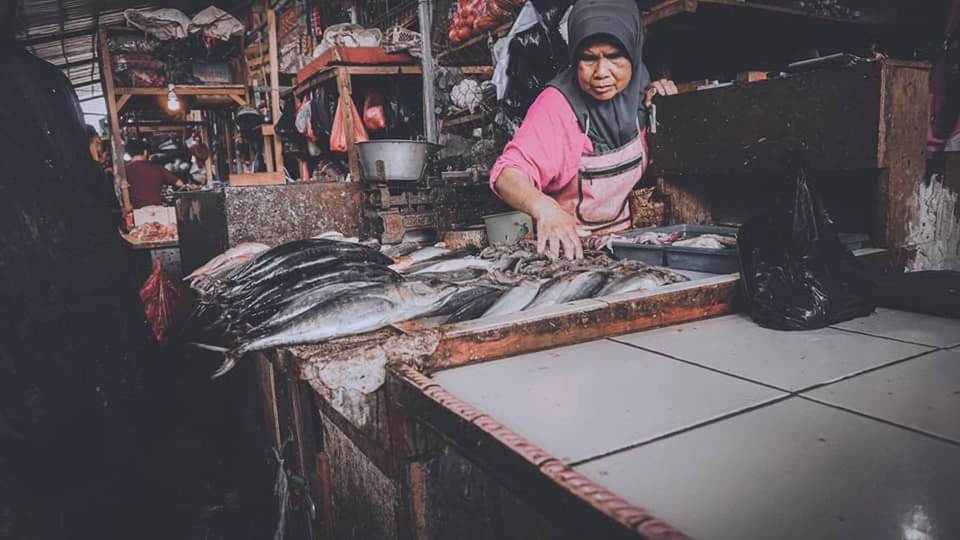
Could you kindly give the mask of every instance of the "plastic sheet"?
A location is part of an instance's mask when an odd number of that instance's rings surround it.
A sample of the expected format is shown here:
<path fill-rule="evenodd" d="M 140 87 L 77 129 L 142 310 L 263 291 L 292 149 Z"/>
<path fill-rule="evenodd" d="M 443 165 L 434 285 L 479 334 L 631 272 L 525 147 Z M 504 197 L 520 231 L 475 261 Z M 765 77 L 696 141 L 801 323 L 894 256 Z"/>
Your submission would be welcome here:
<path fill-rule="evenodd" d="M 348 150 L 346 133 L 346 128 L 342 110 L 342 101 L 338 106 L 331 130 L 330 141 L 330 150 L 333 152 L 345 152 Z M 357 109 L 351 99 L 350 104 L 350 112 L 352 120 L 353 137 L 354 143 L 364 142 L 370 140 Z"/>
<path fill-rule="evenodd" d="M 192 19 L 188 27 L 190 34 L 202 32 L 204 36 L 222 40 L 227 40 L 232 36 L 243 32 L 244 28 L 243 24 L 236 18 L 215 6 L 210 6 L 205 9 L 197 13 Z"/>
<path fill-rule="evenodd" d="M 125 19 L 131 25 L 162 41 L 173 39 L 182 39 L 188 36 L 188 31 L 191 21 L 182 11 L 171 8 L 161 8 L 159 9 L 129 9 L 124 12 Z"/>
<path fill-rule="evenodd" d="M 779 197 L 774 214 L 752 218 L 740 228 L 737 241 L 742 275 L 750 316 L 759 326 L 783 330 L 810 330 L 867 315 L 874 311 L 874 285 L 862 270 L 852 253 L 841 241 L 834 225 L 815 193 L 811 189 L 801 168 L 791 188 Z"/>
<path fill-rule="evenodd" d="M 364 98 L 363 115 L 363 124 L 368 130 L 377 131 L 384 129 L 386 126 L 386 115 L 384 105 L 384 98 L 379 92 L 373 91 L 369 91 Z"/>
<path fill-rule="evenodd" d="M 173 327 L 181 295 L 177 288 L 163 273 L 160 262 L 156 260 L 154 264 L 154 271 L 144 284 L 140 291 L 140 297 L 143 304 L 145 313 L 156 341 L 161 344 L 166 342 L 170 331 Z"/>

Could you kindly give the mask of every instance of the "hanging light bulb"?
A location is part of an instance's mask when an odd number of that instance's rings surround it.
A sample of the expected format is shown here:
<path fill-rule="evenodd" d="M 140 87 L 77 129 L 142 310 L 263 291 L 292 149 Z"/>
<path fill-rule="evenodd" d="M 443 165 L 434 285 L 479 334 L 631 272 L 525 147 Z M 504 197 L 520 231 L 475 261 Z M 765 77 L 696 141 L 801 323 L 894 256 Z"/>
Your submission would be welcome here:
<path fill-rule="evenodd" d="M 181 105 L 177 95 L 174 90 L 174 85 L 170 83 L 167 99 L 167 109 L 174 112 L 180 110 Z"/>

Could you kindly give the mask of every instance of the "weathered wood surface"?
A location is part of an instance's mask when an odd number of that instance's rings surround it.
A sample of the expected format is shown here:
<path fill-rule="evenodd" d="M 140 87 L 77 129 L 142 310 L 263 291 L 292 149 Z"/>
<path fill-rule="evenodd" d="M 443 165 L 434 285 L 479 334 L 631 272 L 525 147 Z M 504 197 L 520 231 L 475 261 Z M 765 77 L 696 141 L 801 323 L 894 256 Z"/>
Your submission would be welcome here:
<path fill-rule="evenodd" d="M 486 414 L 452 395 L 429 378 L 408 366 L 391 367 L 387 390 L 395 396 L 404 413 L 428 425 L 501 483 L 574 538 L 682 540 L 687 537 L 645 510 L 631 505 L 606 489 L 584 477 L 557 459 Z"/>
<path fill-rule="evenodd" d="M 658 131 L 650 136 L 652 173 L 668 176 L 699 176 L 723 174 L 780 173 L 785 169 L 783 159 L 786 152 L 794 149 L 804 151 L 812 170 L 849 170 L 878 168 L 878 131 L 881 107 L 882 64 L 875 62 L 841 69 L 828 69 L 795 75 L 784 79 L 762 81 L 678 95 L 662 99 L 657 106 Z"/>
<path fill-rule="evenodd" d="M 886 62 L 882 71 L 881 110 L 879 129 L 878 165 L 881 169 L 877 213 L 876 232 L 885 247 L 896 247 L 905 245 L 909 236 L 909 226 L 917 213 L 919 201 L 915 200 L 915 187 L 924 180 L 926 165 L 926 136 L 928 125 L 929 68 L 916 65 Z"/>
<path fill-rule="evenodd" d="M 811 175 L 831 173 L 830 182 L 844 182 L 844 174 L 857 181 L 866 173 L 876 174 L 876 182 L 864 192 L 861 204 L 875 204 L 869 224 L 856 223 L 862 232 L 870 232 L 875 243 L 884 247 L 899 247 L 909 242 L 909 226 L 918 211 L 914 191 L 924 175 L 929 67 L 925 64 L 888 60 L 798 74 L 784 79 L 763 81 L 668 97 L 658 103 L 658 132 L 650 137 L 652 161 L 651 173 L 664 177 L 657 184 L 670 199 L 675 223 L 702 223 L 716 221 L 712 211 L 718 191 L 714 184 L 722 184 L 728 195 L 747 187 L 736 180 L 764 175 L 773 181 L 782 178 L 786 171 L 785 155 L 794 150 L 801 154 Z"/>
<path fill-rule="evenodd" d="M 483 319 L 444 327 L 442 337 L 437 349 L 426 361 L 423 369 L 430 371 L 482 361 L 487 361 L 661 326 L 733 313 L 739 289 L 739 278 L 735 274 L 689 283 L 674 284 L 648 293 L 632 293 L 598 299 L 584 300 L 544 310 L 533 310 L 487 321 Z"/>
<path fill-rule="evenodd" d="M 388 477 L 368 459 L 350 438 L 324 416 L 323 426 L 324 440 L 324 450 L 330 462 L 330 487 L 334 517 L 333 522 L 335 540 L 366 540 L 375 539 L 390 540 L 399 538 L 398 517 L 400 498 L 399 484 Z"/>

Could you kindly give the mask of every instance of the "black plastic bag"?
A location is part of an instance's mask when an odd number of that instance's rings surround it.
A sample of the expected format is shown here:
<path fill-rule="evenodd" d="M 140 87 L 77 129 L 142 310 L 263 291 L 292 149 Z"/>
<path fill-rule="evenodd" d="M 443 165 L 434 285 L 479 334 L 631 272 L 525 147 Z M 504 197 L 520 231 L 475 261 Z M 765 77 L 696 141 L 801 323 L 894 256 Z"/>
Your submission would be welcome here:
<path fill-rule="evenodd" d="M 803 170 L 799 169 L 794 183 L 779 197 L 775 213 L 750 219 L 739 229 L 738 248 L 742 276 L 750 316 L 759 326 L 783 330 L 807 330 L 819 328 L 872 313 L 875 308 L 873 283 L 862 270 L 853 254 L 839 239 L 835 226 L 818 198 L 808 184 Z"/>
<path fill-rule="evenodd" d="M 509 48 L 510 59 L 507 71 L 509 82 L 504 100 L 510 113 L 522 118 L 529 107 L 546 86 L 558 73 L 570 64 L 565 43 L 556 29 L 549 30 L 538 24 L 516 35 L 510 43 Z"/>

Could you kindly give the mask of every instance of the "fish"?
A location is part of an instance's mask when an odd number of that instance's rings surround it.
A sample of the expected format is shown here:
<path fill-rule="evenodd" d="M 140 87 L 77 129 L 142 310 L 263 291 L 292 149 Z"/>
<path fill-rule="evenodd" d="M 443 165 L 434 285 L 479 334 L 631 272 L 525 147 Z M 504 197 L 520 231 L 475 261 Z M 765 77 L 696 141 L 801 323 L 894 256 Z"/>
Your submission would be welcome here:
<path fill-rule="evenodd" d="M 211 274 L 213 272 L 226 266 L 228 267 L 239 264 L 250 259 L 259 254 L 271 248 L 265 244 L 253 242 L 246 242 L 237 245 L 212 258 L 203 265 L 199 267 L 182 279 L 185 281 L 191 281 L 197 278 Z"/>
<path fill-rule="evenodd" d="M 466 302 L 451 314 L 445 322 L 451 324 L 477 319 L 483 316 L 486 311 L 496 302 L 502 297 L 505 291 L 502 289 L 491 287 L 482 287 L 480 292 L 477 296 Z"/>
<path fill-rule="evenodd" d="M 273 316 L 251 330 L 251 335 L 262 334 L 280 325 L 297 317 L 316 306 L 325 302 L 341 294 L 352 292 L 362 294 L 362 289 L 371 286 L 375 286 L 378 282 L 364 281 L 350 281 L 330 284 L 307 291 L 295 296 L 281 306 Z"/>
<path fill-rule="evenodd" d="M 422 244 L 418 242 L 402 242 L 398 244 L 388 245 L 383 245 L 380 249 L 381 253 L 395 260 L 410 254 L 422 248 Z"/>
<path fill-rule="evenodd" d="M 609 272 L 599 271 L 588 271 L 584 272 L 562 274 L 552 279 L 542 287 L 535 298 L 523 309 L 528 309 L 565 303 L 592 297 L 606 282 L 609 276 Z"/>
<path fill-rule="evenodd" d="M 487 311 L 483 313 L 483 318 L 515 313 L 523 310 L 537 295 L 546 280 L 528 280 L 519 283 L 514 287 L 503 294 Z"/>
<path fill-rule="evenodd" d="M 675 241 L 672 245 L 676 247 L 690 247 L 706 249 L 722 249 L 730 247 L 736 247 L 736 237 L 713 234 L 704 234 L 692 238 Z"/>
<path fill-rule="evenodd" d="M 457 311 L 465 305 L 470 303 L 480 297 L 487 295 L 494 288 L 487 286 L 468 286 L 460 288 L 448 298 L 446 302 L 435 311 L 432 315 L 449 315 Z"/>
<path fill-rule="evenodd" d="M 278 282 L 271 286 L 258 289 L 258 293 L 235 301 L 224 306 L 226 317 L 248 322 L 254 325 L 272 316 L 287 303 L 307 292 L 335 284 L 357 282 L 396 282 L 401 280 L 400 275 L 384 267 L 362 263 L 347 263 L 336 267 L 333 271 L 320 274 L 307 279 L 290 282 Z"/>
<path fill-rule="evenodd" d="M 433 273 L 438 273 L 451 272 L 471 268 L 478 268 L 483 269 L 490 268 L 494 264 L 490 261 L 471 256 L 457 259 L 444 260 L 430 264 L 422 268 L 406 272 L 413 275 L 426 272 Z"/>
<path fill-rule="evenodd" d="M 357 244 L 326 239 L 308 239 L 283 244 L 263 253 L 225 278 L 225 282 L 232 285 L 255 283 L 273 275 L 278 271 L 290 270 L 304 264 L 317 264 L 325 258 L 342 259 L 352 254 L 368 261 L 386 265 L 393 261 L 376 250 Z"/>
<path fill-rule="evenodd" d="M 376 265 L 381 265 L 387 262 L 385 257 L 376 251 L 348 243 L 358 249 L 344 249 L 332 254 L 318 256 L 314 258 L 306 257 L 289 258 L 288 263 L 274 268 L 272 272 L 262 275 L 251 277 L 237 284 L 223 295 L 224 298 L 237 298 L 249 294 L 253 291 L 286 283 L 301 282 L 317 276 L 322 276 L 347 263 L 366 263 Z"/>
<path fill-rule="evenodd" d="M 412 275 L 408 275 L 405 279 L 423 281 L 436 280 L 450 283 L 463 284 L 475 281 L 487 275 L 487 271 L 481 268 L 465 268 L 463 269 L 445 272 L 418 272 Z"/>
<path fill-rule="evenodd" d="M 662 286 L 688 280 L 685 276 L 672 272 L 655 268 L 649 268 L 624 274 L 611 278 L 595 296 L 599 297 L 638 291 L 652 290 Z"/>
<path fill-rule="evenodd" d="M 365 288 L 361 294 L 345 294 L 336 296 L 310 309 L 298 317 L 276 327 L 271 332 L 244 341 L 238 346 L 226 352 L 224 362 L 211 378 L 217 378 L 230 371 L 244 354 L 279 347 L 324 342 L 342 337 L 371 332 L 392 324 L 428 315 L 441 307 L 458 288 L 452 285 L 421 282 L 401 282 Z"/>
<path fill-rule="evenodd" d="M 413 252 L 408 256 L 402 258 L 391 267 L 392 269 L 403 272 L 414 272 L 425 268 L 443 260 L 459 259 L 476 254 L 477 250 L 474 246 L 467 246 L 454 250 L 432 246 Z"/>
<path fill-rule="evenodd" d="M 682 233 L 678 231 L 670 233 L 648 231 L 635 236 L 615 236 L 614 239 L 642 245 L 654 245 L 659 246 L 671 244 L 682 238 Z"/>

